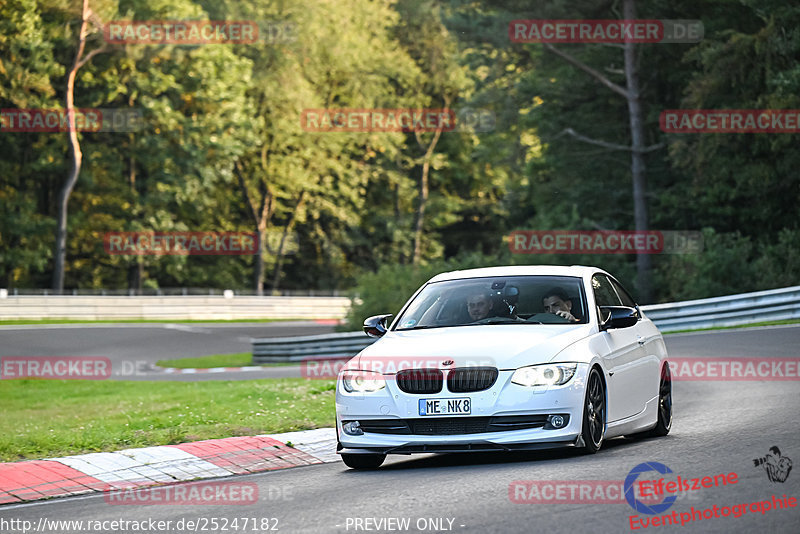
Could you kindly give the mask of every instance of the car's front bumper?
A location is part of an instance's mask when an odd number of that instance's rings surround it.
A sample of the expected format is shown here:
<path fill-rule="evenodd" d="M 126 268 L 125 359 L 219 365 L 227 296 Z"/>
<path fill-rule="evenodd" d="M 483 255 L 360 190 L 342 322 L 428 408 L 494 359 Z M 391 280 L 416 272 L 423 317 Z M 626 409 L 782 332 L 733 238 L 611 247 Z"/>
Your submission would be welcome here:
<path fill-rule="evenodd" d="M 494 385 L 487 390 L 469 393 L 449 393 L 446 387 L 438 394 L 409 394 L 400 390 L 392 377 L 387 376 L 386 387 L 378 391 L 359 395 L 347 393 L 338 381 L 336 396 L 337 430 L 340 452 L 351 453 L 394 453 L 403 454 L 431 452 L 459 452 L 539 449 L 574 445 L 579 445 L 588 364 L 578 364 L 575 375 L 566 385 L 527 387 L 511 383 L 512 370 L 501 371 Z M 569 420 L 564 427 L 557 429 L 545 427 L 473 433 L 420 434 L 410 433 L 396 434 L 365 431 L 361 436 L 344 433 L 342 421 L 399 420 L 410 422 L 440 418 L 445 416 L 419 416 L 419 399 L 443 399 L 468 397 L 471 402 L 471 415 L 446 416 L 452 419 L 540 415 L 569 415 Z"/>

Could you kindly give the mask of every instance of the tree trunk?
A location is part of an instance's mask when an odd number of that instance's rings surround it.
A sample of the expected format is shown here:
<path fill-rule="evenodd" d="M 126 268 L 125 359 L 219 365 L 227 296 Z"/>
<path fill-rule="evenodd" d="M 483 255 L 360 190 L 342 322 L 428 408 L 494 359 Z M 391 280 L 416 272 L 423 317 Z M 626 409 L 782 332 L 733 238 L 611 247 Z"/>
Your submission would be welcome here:
<path fill-rule="evenodd" d="M 400 183 L 395 183 L 393 190 L 394 218 L 395 228 L 402 228 L 402 224 L 400 196 Z M 397 263 L 400 265 L 405 265 L 407 260 L 406 257 L 406 252 L 404 247 L 397 247 Z"/>
<path fill-rule="evenodd" d="M 626 88 L 616 84 L 605 75 L 550 44 L 544 43 L 545 48 L 596 79 L 600 83 L 625 98 L 628 106 L 629 124 L 631 132 L 631 145 L 623 145 L 592 139 L 577 133 L 569 127 L 564 132 L 584 142 L 612 150 L 626 150 L 631 152 L 631 167 L 634 210 L 634 223 L 636 231 L 646 231 L 649 225 L 646 198 L 646 173 L 644 154 L 662 147 L 663 143 L 656 144 L 649 147 L 645 146 L 645 134 L 638 73 L 636 62 L 636 45 L 630 41 L 623 44 L 624 56 L 624 71 L 626 79 Z M 637 257 L 637 286 L 641 303 L 651 303 L 653 294 L 651 277 L 652 263 L 650 255 L 639 253 Z M 624 0 L 623 13 L 624 20 L 636 19 L 635 0 Z"/>
<path fill-rule="evenodd" d="M 649 227 L 646 194 L 646 172 L 644 156 L 645 146 L 645 135 L 641 102 L 639 78 L 636 62 L 636 53 L 635 44 L 627 41 L 624 45 L 624 66 L 628 96 L 627 97 L 631 135 L 631 164 L 633 188 L 634 216 L 635 231 L 646 231 Z M 641 301 L 645 303 L 652 303 L 652 286 L 651 277 L 652 263 L 650 255 L 645 253 L 638 253 L 636 260 L 639 295 Z M 624 20 L 636 20 L 635 0 L 624 0 Z"/>
<path fill-rule="evenodd" d="M 72 164 L 69 174 L 59 193 L 58 200 L 58 213 L 55 249 L 55 262 L 53 275 L 52 288 L 57 291 L 63 290 L 66 255 L 66 246 L 68 211 L 68 202 L 78 178 L 82 163 L 82 154 L 76 129 L 74 110 L 74 85 L 77 72 L 77 59 L 83 51 L 83 41 L 82 39 L 75 64 L 68 74 L 66 101 L 66 111 L 68 115 L 69 133 L 69 145 Z M 88 0 L 84 0 L 85 5 Z"/>
<path fill-rule="evenodd" d="M 300 210 L 304 201 L 305 191 L 301 191 L 299 195 L 293 212 L 282 234 L 278 249 L 276 255 L 276 259 L 271 287 L 271 292 L 275 293 L 278 289 L 284 256 L 284 251 L 286 239 L 294 224 L 299 210 Z"/>
<path fill-rule="evenodd" d="M 72 158 L 72 167 L 66 181 L 59 192 L 58 201 L 58 212 L 56 238 L 54 258 L 55 262 L 52 283 L 52 289 L 56 291 L 63 291 L 66 254 L 66 247 L 68 208 L 69 199 L 79 175 L 82 162 L 82 155 L 76 133 L 74 129 L 74 115 L 69 118 L 70 130 L 70 151 Z M 68 105 L 68 110 L 72 109 L 72 92 L 69 88 L 67 97 Z M 74 78 L 71 72 L 68 87 L 72 84 Z"/>
<path fill-rule="evenodd" d="M 429 159 L 427 157 L 423 164 L 419 184 L 419 193 L 418 206 L 415 219 L 414 250 L 412 260 L 413 265 L 419 265 L 421 258 L 421 244 L 425 210 L 429 194 L 428 178 L 430 165 Z"/>
<path fill-rule="evenodd" d="M 418 205 L 415 220 L 414 247 L 412 259 L 412 264 L 416 266 L 420 264 L 422 252 L 422 240 L 425 210 L 429 194 L 429 178 L 430 164 L 437 144 L 442 132 L 442 125 L 440 124 L 437 128 L 431 141 L 425 151 L 422 162 L 422 168 L 419 183 L 419 194 Z M 422 146 L 421 136 L 416 132 L 417 141 Z M 449 107 L 449 98 L 445 98 L 445 110 Z"/>
<path fill-rule="evenodd" d="M 264 260 L 265 248 L 266 232 L 259 232 L 259 242 L 258 251 L 256 255 L 254 269 L 254 288 L 257 295 L 262 297 L 264 286 Z"/>
<path fill-rule="evenodd" d="M 84 56 L 89 19 L 92 13 L 89 7 L 89 0 L 83 0 L 82 15 L 82 21 L 80 26 L 78 47 L 73 65 L 68 74 L 65 100 L 69 132 L 69 143 L 72 165 L 67 178 L 59 193 L 58 200 L 58 211 L 54 258 L 54 266 L 52 282 L 52 289 L 59 291 L 63 290 L 66 258 L 66 246 L 69 199 L 77 181 L 80 173 L 82 162 L 82 154 L 76 128 L 75 118 L 74 97 L 75 82 L 78 70 L 95 55 L 106 50 L 105 45 Z"/>
<path fill-rule="evenodd" d="M 136 159 L 134 147 L 135 143 L 135 138 L 133 132 L 129 136 L 129 169 L 128 178 L 133 207 L 132 212 L 135 219 L 141 219 L 142 213 L 138 193 L 136 189 Z M 141 294 L 143 283 L 143 260 L 141 256 L 135 255 L 128 267 L 128 289 L 133 291 L 137 294 Z"/>
<path fill-rule="evenodd" d="M 254 260 L 253 283 L 255 292 L 259 296 L 263 295 L 265 279 L 264 270 L 264 256 L 270 248 L 267 242 L 267 230 L 273 211 L 273 197 L 265 181 L 261 181 L 260 202 L 260 209 L 256 204 L 248 189 L 241 163 L 237 160 L 234 165 L 234 170 L 240 185 L 246 204 L 250 208 L 253 219 L 254 228 L 259 237 L 258 251 Z M 265 158 L 265 154 L 261 156 Z"/>

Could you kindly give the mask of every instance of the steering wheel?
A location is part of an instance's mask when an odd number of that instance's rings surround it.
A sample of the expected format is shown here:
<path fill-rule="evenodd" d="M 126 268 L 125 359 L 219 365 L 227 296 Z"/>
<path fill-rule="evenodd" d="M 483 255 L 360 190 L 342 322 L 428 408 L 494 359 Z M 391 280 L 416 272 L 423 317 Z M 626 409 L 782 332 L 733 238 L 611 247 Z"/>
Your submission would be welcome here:
<path fill-rule="evenodd" d="M 538 322 L 542 324 L 557 324 L 570 323 L 570 321 L 556 314 L 544 312 L 535 314 L 526 320 L 529 322 Z"/>
<path fill-rule="evenodd" d="M 517 318 L 497 316 L 490 316 L 492 317 L 487 317 L 471 323 L 469 324 L 488 324 L 493 321 L 516 322 L 525 322 L 525 320 Z"/>

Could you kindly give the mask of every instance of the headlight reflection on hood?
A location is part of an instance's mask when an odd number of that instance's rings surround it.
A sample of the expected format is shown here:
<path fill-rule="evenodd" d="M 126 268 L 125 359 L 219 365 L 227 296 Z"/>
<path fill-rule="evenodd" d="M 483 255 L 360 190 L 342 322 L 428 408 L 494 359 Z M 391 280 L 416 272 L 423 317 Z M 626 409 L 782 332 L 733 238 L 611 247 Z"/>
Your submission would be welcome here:
<path fill-rule="evenodd" d="M 544 364 L 522 367 L 516 370 L 512 376 L 511 381 L 516 384 L 524 386 L 542 386 L 561 385 L 567 383 L 574 375 L 578 364 Z"/>
<path fill-rule="evenodd" d="M 377 391 L 385 387 L 385 380 L 382 374 L 369 371 L 344 371 L 341 377 L 342 383 L 345 390 L 350 393 L 354 392 L 361 393 Z"/>

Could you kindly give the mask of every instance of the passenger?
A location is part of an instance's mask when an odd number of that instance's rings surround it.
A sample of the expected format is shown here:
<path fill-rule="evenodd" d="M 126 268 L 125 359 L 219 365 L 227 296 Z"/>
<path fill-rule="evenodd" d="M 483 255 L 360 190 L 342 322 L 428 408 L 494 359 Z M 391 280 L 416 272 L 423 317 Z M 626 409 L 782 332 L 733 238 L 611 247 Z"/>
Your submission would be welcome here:
<path fill-rule="evenodd" d="M 488 292 L 484 291 L 480 291 L 471 295 L 467 300 L 467 312 L 473 321 L 478 321 L 488 317 L 493 309 L 493 302 Z"/>
<path fill-rule="evenodd" d="M 553 288 L 547 292 L 543 298 L 543 305 L 545 312 L 557 315 L 571 322 L 580 322 L 580 319 L 574 316 L 572 312 L 572 302 L 564 290 L 560 288 Z"/>

